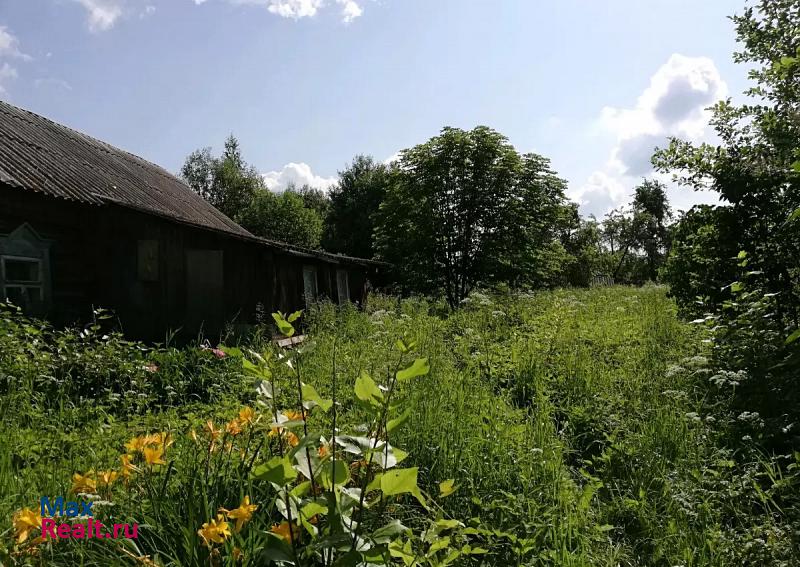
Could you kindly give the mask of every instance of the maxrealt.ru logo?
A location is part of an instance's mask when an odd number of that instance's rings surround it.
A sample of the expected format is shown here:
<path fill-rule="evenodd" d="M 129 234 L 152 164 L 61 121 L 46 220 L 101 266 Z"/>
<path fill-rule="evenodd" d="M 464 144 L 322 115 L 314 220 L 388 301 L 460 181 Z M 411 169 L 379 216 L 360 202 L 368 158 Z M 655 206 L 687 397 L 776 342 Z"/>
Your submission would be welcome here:
<path fill-rule="evenodd" d="M 101 539 L 108 538 L 115 539 L 123 537 L 130 539 L 138 538 L 138 524 L 111 524 L 108 529 L 103 523 L 94 519 L 94 514 L 92 508 L 94 501 L 67 501 L 60 496 L 51 501 L 48 497 L 41 497 L 41 538 L 46 539 L 87 539 L 94 538 Z M 69 521 L 65 522 L 56 521 L 65 518 Z M 76 522 L 72 519 L 86 521 Z"/>

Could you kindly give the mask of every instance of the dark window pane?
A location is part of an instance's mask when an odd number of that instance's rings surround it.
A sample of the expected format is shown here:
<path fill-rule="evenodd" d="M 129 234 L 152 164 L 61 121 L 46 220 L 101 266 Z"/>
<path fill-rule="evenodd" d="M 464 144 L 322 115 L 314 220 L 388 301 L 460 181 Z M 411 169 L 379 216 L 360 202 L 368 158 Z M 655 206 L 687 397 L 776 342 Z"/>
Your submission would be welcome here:
<path fill-rule="evenodd" d="M 4 258 L 4 272 L 6 282 L 39 282 L 41 278 L 39 271 L 39 261 Z"/>

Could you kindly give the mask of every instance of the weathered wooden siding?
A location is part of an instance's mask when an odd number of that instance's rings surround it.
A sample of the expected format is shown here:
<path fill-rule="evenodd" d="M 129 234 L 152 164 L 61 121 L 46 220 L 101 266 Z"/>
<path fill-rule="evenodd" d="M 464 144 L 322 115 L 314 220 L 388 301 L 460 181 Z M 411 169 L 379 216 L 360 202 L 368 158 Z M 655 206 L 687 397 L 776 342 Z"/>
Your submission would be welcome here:
<path fill-rule="evenodd" d="M 313 266 L 317 271 L 318 297 L 338 301 L 336 269 L 348 269 L 350 301 L 362 302 L 367 267 L 267 245 L 257 241 L 194 227 L 115 205 L 80 204 L 25 191 L 0 187 L 0 235 L 9 233 L 27 221 L 41 237 L 53 240 L 51 255 L 52 296 L 49 317 L 60 325 L 88 319 L 94 306 L 114 310 L 127 336 L 150 340 L 163 340 L 167 332 L 180 330 L 178 338 L 187 341 L 202 332 L 213 342 L 226 324 L 247 325 L 256 323 L 257 305 L 263 306 L 262 313 L 299 310 L 305 306 L 303 266 Z M 192 303 L 187 295 L 197 282 L 187 282 L 187 251 L 221 251 L 223 270 L 219 296 L 200 286 L 207 295 Z M 155 256 L 143 272 L 139 265 L 140 248 Z"/>

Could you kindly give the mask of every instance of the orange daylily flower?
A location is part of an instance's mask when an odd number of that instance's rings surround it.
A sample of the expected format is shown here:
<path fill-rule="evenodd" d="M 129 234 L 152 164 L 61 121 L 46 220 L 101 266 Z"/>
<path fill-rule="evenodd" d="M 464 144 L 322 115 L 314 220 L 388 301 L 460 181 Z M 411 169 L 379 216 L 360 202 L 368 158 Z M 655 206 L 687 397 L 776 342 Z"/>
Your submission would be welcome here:
<path fill-rule="evenodd" d="M 250 504 L 250 496 L 245 496 L 239 507 L 232 510 L 228 510 L 221 508 L 220 510 L 226 514 L 228 518 L 236 521 L 234 532 L 239 532 L 244 525 L 251 520 L 254 512 L 258 509 L 258 505 Z"/>
<path fill-rule="evenodd" d="M 212 543 L 222 544 L 226 538 L 231 536 L 229 525 L 221 514 L 218 514 L 216 518 L 208 522 L 204 523 L 197 533 L 202 538 L 205 545 L 210 548 L 212 547 Z"/>
<path fill-rule="evenodd" d="M 28 508 L 24 508 L 14 513 L 12 521 L 16 534 L 17 543 L 22 543 L 26 541 L 32 531 L 41 528 L 42 520 L 40 514 Z"/>
<path fill-rule="evenodd" d="M 286 520 L 278 524 L 273 525 L 270 529 L 271 532 L 287 542 L 291 543 L 293 539 L 297 539 L 299 535 L 299 527 L 295 524 L 290 525 Z"/>

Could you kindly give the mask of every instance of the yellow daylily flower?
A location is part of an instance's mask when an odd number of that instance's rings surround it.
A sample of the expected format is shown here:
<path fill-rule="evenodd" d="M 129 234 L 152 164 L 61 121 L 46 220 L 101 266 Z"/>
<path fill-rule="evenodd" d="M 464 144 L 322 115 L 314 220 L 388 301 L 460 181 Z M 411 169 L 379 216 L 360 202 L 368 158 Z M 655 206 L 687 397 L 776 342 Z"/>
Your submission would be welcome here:
<path fill-rule="evenodd" d="M 40 514 L 28 508 L 24 508 L 17 511 L 13 516 L 12 521 L 16 534 L 17 543 L 22 543 L 26 541 L 32 531 L 41 528 L 42 520 Z"/>
<path fill-rule="evenodd" d="M 164 451 L 164 446 L 159 446 L 157 447 L 145 447 L 144 451 L 144 455 L 145 461 L 149 466 L 156 465 L 166 465 L 166 462 L 162 458 Z"/>
<path fill-rule="evenodd" d="M 208 420 L 204 426 L 204 431 L 208 434 L 212 441 L 218 439 L 222 434 L 222 430 L 216 428 L 216 427 L 212 420 Z"/>
<path fill-rule="evenodd" d="M 249 406 L 244 406 L 239 412 L 238 417 L 241 424 L 253 425 L 258 419 L 255 411 Z"/>
<path fill-rule="evenodd" d="M 235 418 L 230 421 L 226 424 L 226 431 L 229 435 L 234 436 L 238 435 L 242 432 L 242 428 L 239 420 Z"/>
<path fill-rule="evenodd" d="M 148 443 L 148 436 L 138 436 L 129 440 L 125 445 L 126 450 L 130 453 L 142 452 Z"/>
<path fill-rule="evenodd" d="M 270 529 L 271 532 L 287 542 L 292 543 L 292 538 L 297 539 L 299 535 L 299 526 L 293 524 L 290 529 L 290 525 L 286 520 L 278 524 L 273 525 Z"/>
<path fill-rule="evenodd" d="M 73 477 L 72 492 L 76 494 L 81 493 L 94 494 L 97 490 L 97 485 L 96 481 L 93 477 L 95 472 L 90 471 L 83 475 L 74 472 Z"/>
<path fill-rule="evenodd" d="M 303 413 L 291 410 L 283 412 L 286 417 L 289 421 L 300 421 L 304 419 Z"/>
<path fill-rule="evenodd" d="M 108 470 L 106 471 L 100 471 L 97 475 L 97 482 L 101 485 L 108 487 L 119 477 L 119 472 L 112 470 Z"/>
<path fill-rule="evenodd" d="M 137 472 L 140 470 L 136 466 L 131 463 L 131 456 L 126 454 L 120 455 L 121 465 L 121 474 L 126 480 L 130 477 L 133 472 Z"/>
<path fill-rule="evenodd" d="M 251 520 L 254 512 L 258 509 L 258 505 L 250 504 L 250 496 L 245 496 L 239 507 L 232 510 L 220 509 L 227 515 L 228 519 L 236 520 L 235 528 L 234 532 L 239 532 L 244 525 Z"/>
<path fill-rule="evenodd" d="M 231 536 L 229 525 L 221 514 L 218 514 L 216 518 L 211 520 L 210 522 L 204 523 L 197 533 L 203 540 L 206 546 L 211 548 L 213 543 L 219 544 L 224 542 L 226 538 Z"/>

